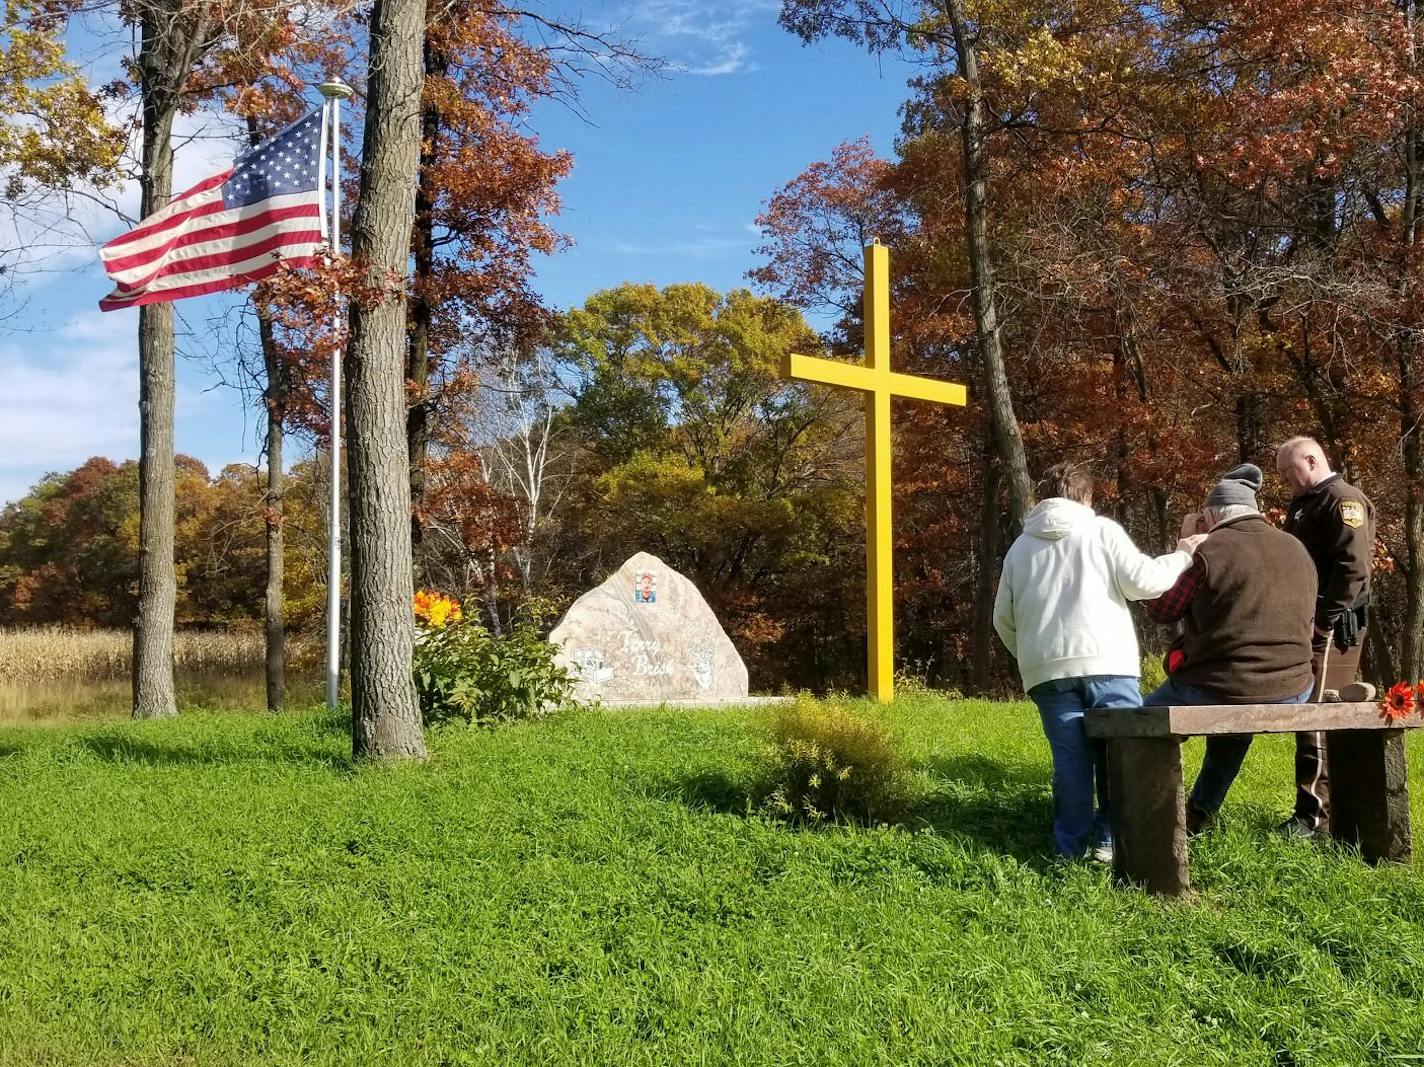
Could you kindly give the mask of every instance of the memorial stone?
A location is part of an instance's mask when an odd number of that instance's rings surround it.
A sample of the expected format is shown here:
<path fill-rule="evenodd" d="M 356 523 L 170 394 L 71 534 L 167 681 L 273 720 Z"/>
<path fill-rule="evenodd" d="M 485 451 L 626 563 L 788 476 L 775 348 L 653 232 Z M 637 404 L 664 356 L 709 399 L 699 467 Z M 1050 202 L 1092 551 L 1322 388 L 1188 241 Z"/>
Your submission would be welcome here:
<path fill-rule="evenodd" d="M 745 700 L 748 694 L 748 674 L 743 661 L 698 589 L 691 581 L 649 553 L 637 553 L 602 584 L 579 597 L 549 637 L 560 649 L 556 660 L 574 675 L 576 699 L 613 704 L 656 704 L 665 701 L 708 703 Z"/>

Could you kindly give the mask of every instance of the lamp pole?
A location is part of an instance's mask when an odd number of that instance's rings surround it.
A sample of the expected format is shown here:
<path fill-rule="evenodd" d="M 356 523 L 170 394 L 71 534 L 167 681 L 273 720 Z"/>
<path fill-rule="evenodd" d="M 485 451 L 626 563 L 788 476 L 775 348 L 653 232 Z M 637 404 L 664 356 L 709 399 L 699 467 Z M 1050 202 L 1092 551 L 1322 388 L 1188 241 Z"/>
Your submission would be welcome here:
<path fill-rule="evenodd" d="M 330 373 L 330 478 L 327 613 L 326 703 L 328 708 L 335 708 L 338 702 L 340 671 L 341 558 L 341 378 L 342 350 L 340 346 L 333 349 Z M 329 128 L 329 141 L 331 149 L 331 208 L 329 214 L 328 247 L 332 255 L 340 254 L 340 103 L 354 95 L 353 89 L 335 76 L 317 86 L 328 110 L 324 131 Z M 325 204 L 325 174 L 320 177 L 323 188 L 323 208 Z M 326 157 L 323 143 L 321 164 L 324 171 Z"/>

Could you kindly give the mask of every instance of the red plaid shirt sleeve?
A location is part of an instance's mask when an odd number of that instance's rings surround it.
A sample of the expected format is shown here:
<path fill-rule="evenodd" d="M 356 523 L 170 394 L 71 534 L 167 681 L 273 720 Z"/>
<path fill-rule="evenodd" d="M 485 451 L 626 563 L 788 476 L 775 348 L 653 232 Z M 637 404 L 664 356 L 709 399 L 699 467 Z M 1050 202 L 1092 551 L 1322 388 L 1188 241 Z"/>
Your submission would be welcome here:
<path fill-rule="evenodd" d="M 1166 624 L 1178 621 L 1186 615 L 1206 576 L 1206 568 L 1202 556 L 1194 556 L 1192 565 L 1182 574 L 1172 588 L 1157 598 L 1143 603 L 1150 618 L 1159 623 Z"/>

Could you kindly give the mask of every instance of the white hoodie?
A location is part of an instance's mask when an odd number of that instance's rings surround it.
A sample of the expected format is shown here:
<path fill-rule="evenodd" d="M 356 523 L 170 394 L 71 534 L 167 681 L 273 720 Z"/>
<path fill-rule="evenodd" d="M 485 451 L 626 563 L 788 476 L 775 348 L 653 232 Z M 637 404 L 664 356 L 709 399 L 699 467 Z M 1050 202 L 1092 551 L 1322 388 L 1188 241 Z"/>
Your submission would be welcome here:
<path fill-rule="evenodd" d="M 1154 558 L 1141 553 L 1118 523 L 1098 515 L 1089 507 L 1061 497 L 1042 500 L 1025 518 L 1024 531 L 1006 554 L 994 608 L 994 626 L 1018 665 L 1026 690 L 1051 679 L 1099 675 L 1138 676 L 1141 668 L 1138 645 L 1127 601 L 1151 599 L 1169 590 L 1193 560 L 1189 552 L 1180 550 Z"/>

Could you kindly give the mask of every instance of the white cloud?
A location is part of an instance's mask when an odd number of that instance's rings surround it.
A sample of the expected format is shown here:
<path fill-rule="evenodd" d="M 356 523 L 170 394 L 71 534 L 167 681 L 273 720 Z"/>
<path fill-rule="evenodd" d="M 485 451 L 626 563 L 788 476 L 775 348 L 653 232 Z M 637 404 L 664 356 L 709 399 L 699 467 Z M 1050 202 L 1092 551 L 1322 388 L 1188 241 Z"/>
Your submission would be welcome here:
<path fill-rule="evenodd" d="M 138 455 L 138 402 L 137 315 L 131 312 L 100 314 L 94 306 L 111 288 L 98 263 L 97 246 L 132 227 L 139 214 L 140 192 L 136 177 L 107 190 L 88 189 L 77 195 L 51 194 L 0 212 L 0 449 L 0 503 L 22 497 L 44 473 L 69 470 L 95 454 L 121 460 Z M 180 357 L 177 397 L 178 451 L 200 456 L 214 473 L 249 451 L 248 422 L 232 392 L 195 379 L 202 371 L 185 370 Z M 244 134 L 237 120 L 226 114 L 204 112 L 178 116 L 173 130 L 175 195 L 226 166 L 243 146 Z M 124 52 L 128 30 L 113 19 L 90 15 L 71 25 L 70 55 L 79 58 L 89 83 L 99 85 L 123 75 L 116 58 Z M 129 101 L 111 106 L 114 121 L 132 125 L 135 103 Z M 133 173 L 140 140 L 135 130 L 125 159 Z"/>
<path fill-rule="evenodd" d="M 135 326 L 132 316 L 101 316 L 97 311 L 80 315 L 38 344 L 24 336 L 9 336 L 0 343 L 0 366 L 4 367 L 5 384 L 0 393 L 0 499 L 10 501 L 23 495 L 40 475 L 49 471 L 68 470 L 93 455 L 136 456 L 138 380 Z"/>
<path fill-rule="evenodd" d="M 710 0 L 706 4 L 692 0 L 649 0 L 628 11 L 626 23 L 650 50 L 660 54 L 679 71 L 696 76 L 724 76 L 758 70 L 748 38 L 760 27 L 774 24 L 775 14 L 779 9 L 779 0 Z"/>
<path fill-rule="evenodd" d="M 72 194 L 52 193 L 32 200 L 0 216 L 0 246 L 17 282 L 23 282 L 22 298 L 98 260 L 98 246 L 132 227 L 140 213 L 140 185 L 134 177 L 111 189 L 88 188 Z M 198 113 L 190 115 L 180 114 L 175 121 L 173 137 L 175 148 L 173 190 L 176 195 L 228 165 L 240 146 L 234 122 L 229 116 Z M 125 110 L 111 112 L 117 123 L 131 120 L 134 104 L 125 104 Z"/>
<path fill-rule="evenodd" d="M 732 74 L 757 68 L 744 62 L 749 50 L 748 46 L 742 41 L 731 41 L 725 45 L 715 59 L 704 66 L 687 68 L 687 73 L 700 76 L 715 76 Z"/>
<path fill-rule="evenodd" d="M 692 239 L 674 239 L 649 243 L 616 242 L 611 246 L 613 251 L 620 254 L 647 256 L 668 256 L 673 255 L 699 259 L 712 257 L 725 252 L 746 249 L 750 243 L 749 239 L 708 236 L 700 236 Z"/>

